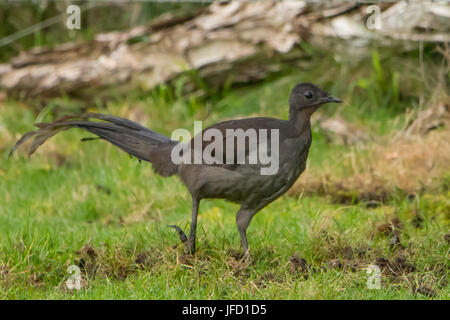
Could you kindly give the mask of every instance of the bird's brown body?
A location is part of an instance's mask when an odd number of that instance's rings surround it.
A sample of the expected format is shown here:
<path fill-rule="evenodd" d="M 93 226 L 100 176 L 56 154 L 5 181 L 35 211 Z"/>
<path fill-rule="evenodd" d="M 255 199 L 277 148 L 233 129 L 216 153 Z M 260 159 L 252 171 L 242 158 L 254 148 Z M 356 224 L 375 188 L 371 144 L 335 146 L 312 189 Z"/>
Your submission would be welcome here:
<path fill-rule="evenodd" d="M 279 169 L 275 175 L 260 175 L 260 165 L 245 164 L 239 165 L 199 165 L 191 164 L 181 165 L 178 170 L 178 174 L 193 195 L 201 199 L 206 198 L 223 198 L 241 205 L 250 206 L 258 206 L 269 203 L 290 188 L 305 168 L 306 159 L 311 142 L 311 136 L 309 126 L 305 126 L 305 135 L 302 130 L 299 134 L 289 131 L 289 121 L 265 118 L 238 119 L 249 126 L 238 126 L 244 130 L 252 124 L 254 129 L 259 124 L 267 128 L 267 122 L 273 122 L 275 128 L 282 128 L 280 132 Z M 211 128 L 224 128 L 226 123 L 221 123 Z M 229 127 L 238 127 L 235 123 L 231 122 Z M 285 125 L 287 130 L 282 129 Z M 292 163 L 296 164 L 293 168 Z"/>

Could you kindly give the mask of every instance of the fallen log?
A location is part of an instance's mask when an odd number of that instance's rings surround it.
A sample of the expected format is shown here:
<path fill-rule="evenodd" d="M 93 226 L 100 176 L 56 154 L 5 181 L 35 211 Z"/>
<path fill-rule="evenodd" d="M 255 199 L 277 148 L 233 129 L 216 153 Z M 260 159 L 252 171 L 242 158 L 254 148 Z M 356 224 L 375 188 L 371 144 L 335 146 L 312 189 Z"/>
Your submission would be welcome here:
<path fill-rule="evenodd" d="M 414 14 L 414 21 L 408 23 L 408 28 L 396 27 L 392 15 L 399 19 L 411 16 L 410 5 L 405 6 L 403 2 L 396 4 L 380 4 L 385 20 L 384 27 L 378 30 L 370 30 L 365 27 L 366 6 L 345 2 L 333 2 L 325 4 L 309 3 L 302 1 L 264 1 L 250 2 L 232 1 L 225 3 L 215 2 L 199 13 L 178 17 L 167 15 L 157 19 L 147 26 L 139 26 L 123 32 L 113 32 L 97 35 L 92 41 L 85 43 L 68 43 L 52 48 L 35 48 L 12 59 L 9 63 L 0 65 L 0 90 L 20 98 L 40 97 L 45 99 L 63 94 L 80 96 L 84 98 L 105 96 L 138 87 L 148 90 L 160 84 L 169 82 L 184 73 L 193 71 L 212 86 L 219 87 L 227 83 L 246 83 L 263 79 L 273 72 L 279 71 L 281 63 L 302 58 L 302 51 L 295 45 L 310 36 L 320 36 L 369 39 L 381 37 L 390 37 L 396 39 L 417 38 L 417 25 L 428 31 L 420 34 L 420 40 L 449 41 L 449 19 L 437 19 L 449 14 L 447 8 L 438 3 L 415 3 L 413 9 L 424 14 Z"/>

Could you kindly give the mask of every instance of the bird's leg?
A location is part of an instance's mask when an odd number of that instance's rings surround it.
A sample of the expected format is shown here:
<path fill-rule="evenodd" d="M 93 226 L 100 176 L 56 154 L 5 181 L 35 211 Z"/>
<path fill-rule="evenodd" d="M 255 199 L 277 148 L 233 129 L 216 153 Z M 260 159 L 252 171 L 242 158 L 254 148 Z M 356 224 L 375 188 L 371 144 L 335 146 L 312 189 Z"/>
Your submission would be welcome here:
<path fill-rule="evenodd" d="M 199 200 L 195 199 L 193 199 L 192 203 L 192 215 L 190 233 L 188 241 L 187 252 L 187 253 L 192 254 L 195 252 L 196 229 L 197 225 L 197 220 L 199 204 Z"/>
<path fill-rule="evenodd" d="M 240 234 L 242 247 L 243 247 L 244 255 L 244 259 L 250 258 L 249 257 L 249 250 L 247 238 L 246 234 L 246 230 L 252 218 L 257 212 L 259 210 L 255 210 L 241 207 L 236 216 L 236 221 L 238 230 Z"/>

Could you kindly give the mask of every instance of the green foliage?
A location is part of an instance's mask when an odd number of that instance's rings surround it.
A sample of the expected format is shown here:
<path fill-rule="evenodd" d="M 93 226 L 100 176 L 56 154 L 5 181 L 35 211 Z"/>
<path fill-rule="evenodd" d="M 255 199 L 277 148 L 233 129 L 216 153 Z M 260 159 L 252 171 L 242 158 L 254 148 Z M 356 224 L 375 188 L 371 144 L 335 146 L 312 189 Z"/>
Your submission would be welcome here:
<path fill-rule="evenodd" d="M 397 108 L 402 110 L 404 108 L 402 104 L 400 104 L 399 79 L 399 73 L 396 71 L 384 70 L 380 61 L 379 55 L 377 51 L 373 51 L 372 58 L 372 64 L 373 70 L 369 78 L 360 78 L 357 82 L 358 86 L 366 91 L 372 106 L 376 106 L 378 108 L 396 109 Z"/>
<path fill-rule="evenodd" d="M 326 197 L 313 196 L 297 198 L 284 196 L 266 208 L 254 218 L 248 232 L 254 262 L 242 270 L 235 255 L 240 249 L 239 237 L 235 224 L 236 205 L 219 200 L 202 200 L 199 217 L 198 250 L 194 257 L 185 257 L 176 233 L 166 226 L 174 223 L 187 231 L 190 217 L 190 196 L 177 178 L 162 178 L 153 174 L 150 165 L 132 160 L 124 153 L 100 141 L 80 143 L 81 133 L 75 130 L 56 135 L 31 160 L 18 155 L 8 161 L 6 148 L 0 158 L 0 295 L 3 299 L 45 298 L 50 299 L 105 299 L 109 298 L 192 299 L 409 299 L 448 299 L 450 290 L 447 279 L 449 244 L 445 237 L 448 227 L 448 196 L 444 182 L 442 193 L 420 195 L 413 201 L 400 193 L 381 206 L 372 209 L 363 202 L 346 206 L 330 202 Z M 169 134 L 171 128 L 182 126 L 191 128 L 193 119 L 205 119 L 208 123 L 240 114 L 258 114 L 282 116 L 287 114 L 286 96 L 297 76 L 290 75 L 250 88 L 232 89 L 217 102 L 223 108 L 214 109 L 207 117 L 203 112 L 207 107 L 208 99 L 183 94 L 190 77 L 146 92 L 137 90 L 124 99 L 109 103 L 106 110 L 99 111 L 121 115 L 133 108 L 140 108 L 151 117 L 145 122 L 150 128 Z M 343 157 L 348 147 L 330 143 L 319 130 L 315 130 L 308 168 L 321 168 Z M 30 109 L 22 108 L 14 102 L 8 102 L 0 118 L 11 134 L 15 136 L 29 130 L 36 116 Z M 390 273 L 386 267 L 380 290 L 367 290 L 367 265 L 387 261 L 389 267 L 400 270 L 398 275 Z M 65 287 L 68 266 L 81 263 L 84 285 L 80 291 L 69 292 Z M 374 232 L 377 227 L 393 219 L 399 219 L 403 225 L 399 246 L 391 247 L 392 235 Z M 296 269 L 291 260 L 294 254 L 305 258 L 309 270 Z M 38 117 L 44 120 L 53 118 L 55 109 L 49 105 Z M 96 259 L 91 261 L 85 250 L 94 250 Z M 370 118 L 373 124 L 380 122 L 380 118 Z"/>

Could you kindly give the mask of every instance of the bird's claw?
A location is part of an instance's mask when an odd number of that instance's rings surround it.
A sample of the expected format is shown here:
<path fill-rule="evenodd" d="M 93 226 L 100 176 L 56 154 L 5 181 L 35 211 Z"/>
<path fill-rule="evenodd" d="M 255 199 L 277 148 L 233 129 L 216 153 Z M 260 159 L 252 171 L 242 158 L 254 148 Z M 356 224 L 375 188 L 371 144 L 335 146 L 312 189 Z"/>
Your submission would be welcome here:
<path fill-rule="evenodd" d="M 246 251 L 240 262 L 242 265 L 247 266 L 252 264 L 253 262 L 253 260 L 249 252 L 250 251 Z"/>
<path fill-rule="evenodd" d="M 188 241 L 188 239 L 186 235 L 183 230 L 179 227 L 175 225 L 169 225 L 169 227 L 174 228 L 177 232 L 179 236 L 181 242 L 183 243 L 187 243 Z"/>

